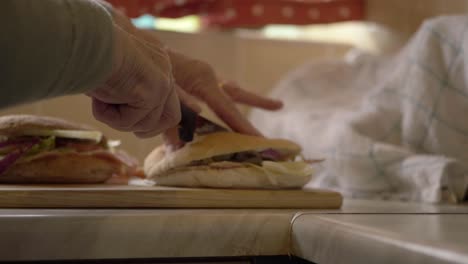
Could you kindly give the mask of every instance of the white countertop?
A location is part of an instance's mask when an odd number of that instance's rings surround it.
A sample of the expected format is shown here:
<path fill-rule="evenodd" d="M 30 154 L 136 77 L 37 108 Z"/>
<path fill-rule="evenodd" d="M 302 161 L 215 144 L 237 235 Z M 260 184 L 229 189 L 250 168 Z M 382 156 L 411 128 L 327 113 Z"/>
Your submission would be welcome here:
<path fill-rule="evenodd" d="M 383 214 L 377 215 L 354 215 L 306 215 L 296 218 L 293 225 L 292 242 L 295 255 L 319 263 L 403 263 L 425 263 L 429 264 L 458 263 L 468 263 L 468 214 L 432 214 L 428 215 L 418 214 L 390 215 Z"/>
<path fill-rule="evenodd" d="M 165 258 L 268 255 L 284 255 L 288 253 L 289 230 L 290 222 L 294 212 L 283 211 L 241 210 L 81 210 L 2 210 L 0 220 L 0 260 L 39 260 L 130 258 Z"/>
<path fill-rule="evenodd" d="M 296 210 L 111 210 L 68 210 L 6 209 L 0 210 L 0 260 L 39 260 L 129 258 L 166 258 L 230 256 L 286 255 L 290 253 L 320 264 L 331 263 L 388 263 L 403 259 L 405 263 L 468 263 L 468 206 L 444 206 L 391 202 L 381 202 L 346 200 L 341 210 L 317 210 L 300 212 Z"/>

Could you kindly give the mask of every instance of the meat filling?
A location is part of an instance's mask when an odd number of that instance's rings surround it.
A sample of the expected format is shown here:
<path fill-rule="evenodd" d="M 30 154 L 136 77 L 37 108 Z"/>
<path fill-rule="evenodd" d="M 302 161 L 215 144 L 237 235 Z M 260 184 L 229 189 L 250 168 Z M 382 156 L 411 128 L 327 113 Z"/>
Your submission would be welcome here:
<path fill-rule="evenodd" d="M 263 161 L 280 161 L 286 159 L 277 152 L 273 150 L 269 150 L 261 152 L 249 151 L 228 154 L 224 155 L 220 155 L 205 159 L 193 161 L 190 164 L 190 166 L 196 166 L 207 165 L 211 163 L 218 162 L 226 161 L 242 163 L 249 163 L 261 166 Z M 276 155 L 271 155 L 272 152 L 275 152 Z"/>

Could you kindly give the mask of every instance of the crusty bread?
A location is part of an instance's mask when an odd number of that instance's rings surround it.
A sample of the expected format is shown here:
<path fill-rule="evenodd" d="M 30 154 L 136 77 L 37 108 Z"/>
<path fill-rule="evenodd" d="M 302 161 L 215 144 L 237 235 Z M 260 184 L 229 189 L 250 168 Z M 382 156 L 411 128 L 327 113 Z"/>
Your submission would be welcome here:
<path fill-rule="evenodd" d="M 167 151 L 164 145 L 157 148 L 146 157 L 144 164 L 144 168 L 147 178 L 158 185 L 186 187 L 238 188 L 299 188 L 309 181 L 312 174 L 310 166 L 302 162 L 263 162 L 262 166 L 247 163 L 225 162 L 217 162 L 200 166 L 190 166 L 190 162 L 222 155 L 248 151 L 260 151 L 272 149 L 286 156 L 297 156 L 301 150 L 300 146 L 291 141 L 280 139 L 271 139 L 228 132 L 219 132 L 198 137 L 192 142 L 173 152 Z"/>
<path fill-rule="evenodd" d="M 60 183 L 67 184 L 71 183 L 76 184 L 102 183 L 109 179 L 114 174 L 118 174 L 121 168 L 120 164 L 110 160 L 102 159 L 97 158 L 91 155 L 76 153 L 62 153 L 59 155 L 55 154 L 49 155 L 43 155 L 38 158 L 25 162 L 16 163 L 0 176 L 0 183 L 19 183 L 23 184 L 46 183 Z"/>
<path fill-rule="evenodd" d="M 260 151 L 269 149 L 273 149 L 284 155 L 294 156 L 300 153 L 301 149 L 299 145 L 288 140 L 280 139 L 270 139 L 261 137 L 253 136 L 230 132 L 219 132 L 196 137 L 193 142 L 187 144 L 182 148 L 173 152 L 166 151 L 165 145 L 161 145 L 148 155 L 144 163 L 144 169 L 146 174 L 150 177 L 156 177 L 160 174 L 173 168 L 181 167 L 189 164 L 193 161 L 200 160 L 216 156 L 247 151 Z"/>
<path fill-rule="evenodd" d="M 212 188 L 223 188 L 246 189 L 252 188 L 259 189 L 282 189 L 299 188 L 303 186 L 310 180 L 312 173 L 312 169 L 308 164 L 300 162 L 288 162 L 282 163 L 268 162 L 262 166 L 245 163 L 219 162 L 204 166 L 193 166 L 176 168 L 161 174 L 159 177 L 151 179 L 156 185 L 167 186 L 201 188 L 207 187 Z M 295 165 L 295 169 L 288 168 L 288 165 Z"/>
<path fill-rule="evenodd" d="M 103 148 L 101 149 L 94 149 L 93 152 L 66 152 L 53 150 L 41 152 L 33 156 L 23 157 L 15 163 L 0 175 L 0 183 L 21 183 L 25 184 L 42 183 L 72 183 L 76 184 L 93 183 L 101 183 L 106 181 L 114 175 L 122 173 L 124 166 L 120 160 L 113 154 Z M 52 130 L 84 130 L 88 131 L 95 130 L 88 126 L 71 122 L 58 118 L 44 116 L 28 115 L 10 115 L 0 117 L 0 136 L 15 136 L 30 135 L 31 131 Z"/>
<path fill-rule="evenodd" d="M 10 115 L 6 116 L 0 116 L 0 135 L 11 136 L 20 135 L 23 131 L 33 129 L 52 129 L 75 130 L 93 130 L 91 127 L 84 125 L 71 122 L 58 118 L 44 116 L 28 115 Z"/>

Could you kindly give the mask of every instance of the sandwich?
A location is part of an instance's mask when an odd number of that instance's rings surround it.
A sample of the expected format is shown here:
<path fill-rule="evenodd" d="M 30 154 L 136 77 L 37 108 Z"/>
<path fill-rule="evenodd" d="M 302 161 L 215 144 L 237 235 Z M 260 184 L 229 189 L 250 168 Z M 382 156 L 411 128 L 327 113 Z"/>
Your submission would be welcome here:
<path fill-rule="evenodd" d="M 122 151 L 116 149 L 119 142 L 106 139 L 102 133 L 87 126 L 56 118 L 30 115 L 12 115 L 0 117 L 0 183 L 30 184 L 37 183 L 87 183 L 102 183 L 108 181 L 113 177 L 125 177 L 135 173 L 137 169 L 137 161 Z"/>
<path fill-rule="evenodd" d="M 148 155 L 144 162 L 144 168 L 147 183 L 164 186 L 187 187 L 235 188 L 246 189 L 256 188 L 265 189 L 300 188 L 308 182 L 312 175 L 311 161 L 304 160 L 301 156 L 301 147 L 295 143 L 285 139 L 272 139 L 229 132 L 215 132 L 196 136 L 194 140 L 181 148 L 173 151 L 166 145 L 159 146 Z"/>

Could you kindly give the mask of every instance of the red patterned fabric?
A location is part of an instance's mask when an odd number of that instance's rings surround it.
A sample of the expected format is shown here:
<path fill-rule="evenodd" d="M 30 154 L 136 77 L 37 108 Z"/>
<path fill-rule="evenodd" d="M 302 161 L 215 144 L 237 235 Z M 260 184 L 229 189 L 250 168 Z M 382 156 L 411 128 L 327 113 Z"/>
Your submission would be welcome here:
<path fill-rule="evenodd" d="M 360 20 L 364 18 L 364 0 L 129 0 L 107 0 L 117 8 L 125 12 L 128 16 L 135 17 L 145 14 L 151 14 L 158 17 L 168 17 L 173 18 L 196 14 L 201 15 L 208 25 L 227 27 L 256 27 L 268 24 L 295 24 L 302 25 L 307 24 L 326 23 L 353 20 Z"/>

